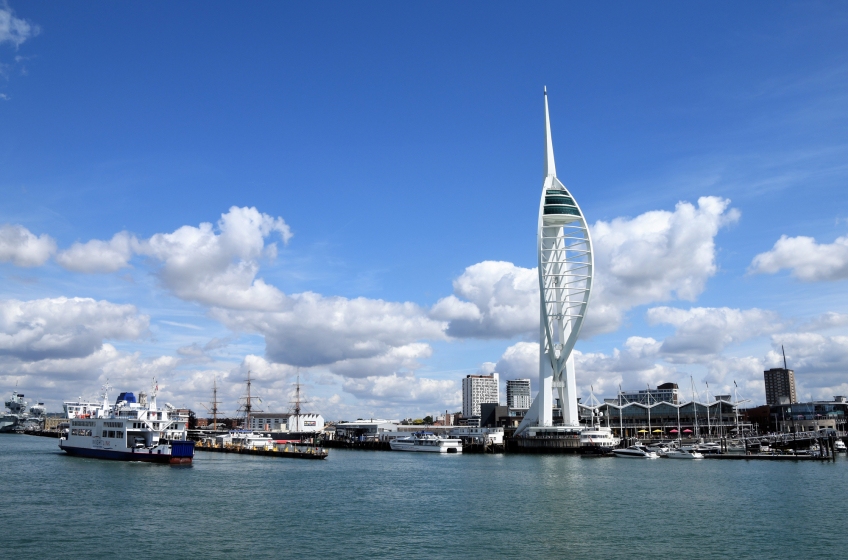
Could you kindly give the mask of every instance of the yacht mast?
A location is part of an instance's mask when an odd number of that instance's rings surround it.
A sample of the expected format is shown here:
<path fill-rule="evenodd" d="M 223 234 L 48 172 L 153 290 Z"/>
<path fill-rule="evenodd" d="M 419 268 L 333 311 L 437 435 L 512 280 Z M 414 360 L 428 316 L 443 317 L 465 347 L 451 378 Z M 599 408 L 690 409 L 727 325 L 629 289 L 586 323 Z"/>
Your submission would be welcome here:
<path fill-rule="evenodd" d="M 648 406 L 647 410 L 648 414 L 648 438 L 652 438 L 652 430 L 650 412 L 651 414 L 651 401 L 650 384 L 646 384 L 648 390 L 647 394 Z"/>
<path fill-rule="evenodd" d="M 696 393 L 695 392 L 693 376 L 690 376 L 690 381 L 692 389 L 693 403 L 694 424 L 695 430 L 695 437 L 699 439 L 699 431 L 697 409 L 697 402 L 695 398 Z"/>
<path fill-rule="evenodd" d="M 734 379 L 734 388 L 735 408 L 734 406 L 735 413 L 736 427 L 737 437 L 741 437 L 741 433 L 739 427 L 739 421 L 738 406 L 739 402 L 738 397 L 738 387 Z"/>
<path fill-rule="evenodd" d="M 704 382 L 706 383 L 707 392 L 706 395 L 707 405 L 707 409 L 708 431 L 708 437 L 711 437 L 711 433 L 710 412 L 710 403 L 709 398 L 710 398 L 708 382 Z"/>
<path fill-rule="evenodd" d="M 623 425 L 622 410 L 621 405 L 622 407 L 622 391 L 620 383 L 619 386 L 619 405 L 620 427 L 620 438 L 624 441 Z"/>

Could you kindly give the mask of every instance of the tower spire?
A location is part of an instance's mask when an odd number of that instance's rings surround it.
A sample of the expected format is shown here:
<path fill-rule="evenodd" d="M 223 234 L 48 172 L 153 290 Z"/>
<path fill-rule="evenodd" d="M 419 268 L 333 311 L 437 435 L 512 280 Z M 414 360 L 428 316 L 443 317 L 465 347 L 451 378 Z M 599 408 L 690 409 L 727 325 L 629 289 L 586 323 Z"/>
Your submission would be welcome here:
<path fill-rule="evenodd" d="M 545 113 L 546 139 L 545 164 L 545 177 L 552 176 L 556 176 L 556 172 L 551 131 L 546 87 L 544 87 Z"/>

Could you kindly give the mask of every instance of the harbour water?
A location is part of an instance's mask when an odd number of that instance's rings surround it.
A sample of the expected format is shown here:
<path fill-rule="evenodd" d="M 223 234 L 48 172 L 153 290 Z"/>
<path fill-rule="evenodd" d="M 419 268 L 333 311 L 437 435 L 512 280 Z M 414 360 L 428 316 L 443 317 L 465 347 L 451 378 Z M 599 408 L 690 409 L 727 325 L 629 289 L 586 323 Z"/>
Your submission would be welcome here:
<path fill-rule="evenodd" d="M 843 454 L 834 462 L 673 461 L 530 455 L 454 455 L 333 450 L 324 462 L 198 452 L 191 468 L 74 458 L 60 453 L 55 439 L 0 434 L 1 557 L 53 558 L 180 557 L 215 558 L 352 558 L 517 557 L 620 558 L 636 556 L 660 558 L 724 557 L 743 558 L 844 558 L 845 501 L 848 490 L 848 459 Z"/>

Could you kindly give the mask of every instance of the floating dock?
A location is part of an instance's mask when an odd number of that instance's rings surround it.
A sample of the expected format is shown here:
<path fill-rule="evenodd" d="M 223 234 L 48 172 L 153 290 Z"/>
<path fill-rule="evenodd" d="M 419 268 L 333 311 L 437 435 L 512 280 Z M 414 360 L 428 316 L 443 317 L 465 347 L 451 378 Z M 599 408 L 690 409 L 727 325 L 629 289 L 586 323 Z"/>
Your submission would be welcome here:
<path fill-rule="evenodd" d="M 778 461 L 830 461 L 835 460 L 835 456 L 802 455 L 782 454 L 753 454 L 749 455 L 741 454 L 704 454 L 705 459 L 743 460 Z"/>

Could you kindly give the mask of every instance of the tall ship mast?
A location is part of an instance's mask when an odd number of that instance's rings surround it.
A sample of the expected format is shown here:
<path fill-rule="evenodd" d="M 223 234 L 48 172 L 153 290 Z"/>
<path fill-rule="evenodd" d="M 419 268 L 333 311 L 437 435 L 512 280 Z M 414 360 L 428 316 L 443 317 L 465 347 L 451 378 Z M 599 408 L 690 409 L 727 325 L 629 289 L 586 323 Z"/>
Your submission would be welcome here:
<path fill-rule="evenodd" d="M 302 432 L 303 424 L 301 412 L 301 404 L 306 404 L 307 401 L 301 401 L 301 394 L 299 378 L 301 377 L 298 374 L 295 386 L 295 393 L 294 400 L 289 402 L 293 403 L 294 417 L 293 430 L 291 426 L 289 431 Z"/>
<path fill-rule="evenodd" d="M 218 424 L 217 419 L 219 410 L 218 405 L 222 403 L 217 399 L 217 380 L 216 376 L 213 380 L 213 397 L 210 403 L 211 407 L 206 406 L 206 404 L 202 404 L 207 411 L 213 413 L 213 426 L 216 431 L 218 428 Z"/>
<path fill-rule="evenodd" d="M 324 427 L 324 419 L 321 415 L 313 413 L 304 413 L 302 410 L 302 404 L 308 404 L 308 401 L 303 400 L 301 393 L 300 378 L 298 374 L 295 386 L 294 400 L 290 401 L 294 414 L 290 415 L 287 422 L 287 428 L 290 433 L 314 433 L 322 431 Z"/>
<path fill-rule="evenodd" d="M 250 376 L 251 372 L 248 369 L 246 383 L 246 388 L 247 392 L 245 396 L 239 399 L 243 404 L 239 407 L 239 411 L 245 413 L 244 429 L 246 430 L 250 429 L 250 421 L 252 412 L 260 412 L 261 410 L 253 406 L 253 399 L 262 402 L 261 397 L 251 396 L 251 389 L 252 381 Z"/>

